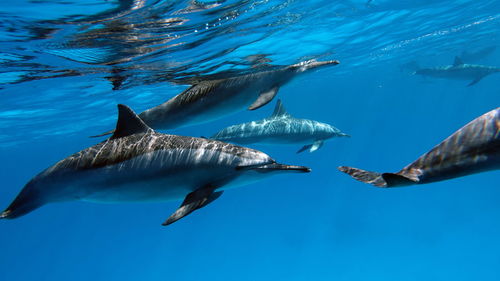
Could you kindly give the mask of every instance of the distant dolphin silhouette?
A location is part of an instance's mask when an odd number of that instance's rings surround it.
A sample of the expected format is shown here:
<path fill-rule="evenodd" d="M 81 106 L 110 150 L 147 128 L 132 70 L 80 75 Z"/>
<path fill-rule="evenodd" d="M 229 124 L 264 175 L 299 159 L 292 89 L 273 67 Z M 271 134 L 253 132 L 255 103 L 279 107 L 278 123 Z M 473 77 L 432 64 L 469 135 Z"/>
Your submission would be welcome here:
<path fill-rule="evenodd" d="M 275 97 L 280 87 L 291 80 L 299 74 L 312 69 L 330 65 L 336 65 L 340 62 L 333 60 L 320 62 L 311 60 L 284 67 L 223 79 L 201 81 L 164 103 L 140 113 L 139 117 L 149 126 L 154 129 L 163 130 L 176 128 L 189 125 L 205 123 L 245 109 L 254 110 L 267 104 Z M 110 131 L 94 137 L 104 136 L 114 131 Z"/>
<path fill-rule="evenodd" d="M 348 136 L 347 134 L 343 133 L 338 129 L 330 125 L 312 120 L 294 118 L 286 112 L 281 100 L 278 100 L 273 113 L 270 117 L 261 120 L 230 126 L 220 131 L 211 137 L 213 139 L 244 144 L 256 143 L 279 144 L 296 144 L 307 143 L 297 153 L 302 152 L 308 149 L 311 153 L 322 147 L 325 140 L 333 137 Z"/>
<path fill-rule="evenodd" d="M 415 161 L 396 173 L 380 173 L 372 172 L 350 167 L 343 166 L 339 167 L 339 170 L 348 174 L 357 180 L 380 187 L 393 187 L 417 184 L 422 184 L 440 181 L 486 171 L 500 169 L 500 107 L 499 107 L 475 119 L 457 131 L 431 150 L 420 157 Z"/>
<path fill-rule="evenodd" d="M 481 65 L 465 64 L 462 61 L 459 57 L 456 57 L 453 65 L 431 68 L 425 68 L 416 70 L 415 74 L 432 77 L 439 78 L 451 79 L 466 80 L 472 80 L 467 86 L 471 86 L 477 83 L 482 79 L 487 76 L 494 73 L 500 72 L 500 68 Z"/>
<path fill-rule="evenodd" d="M 310 168 L 279 164 L 267 155 L 259 151 L 213 140 L 156 133 L 145 124 L 131 109 L 124 105 L 118 105 L 119 114 L 115 132 L 112 137 L 105 141 L 74 154 L 62 160 L 45 170 L 29 181 L 11 204 L 0 216 L 9 219 L 24 215 L 47 203 L 76 200 L 106 202 L 143 201 L 162 201 L 185 198 L 178 210 L 165 221 L 164 225 L 172 223 L 194 211 L 205 206 L 220 197 L 224 189 L 255 181 L 279 172 L 309 172 Z"/>

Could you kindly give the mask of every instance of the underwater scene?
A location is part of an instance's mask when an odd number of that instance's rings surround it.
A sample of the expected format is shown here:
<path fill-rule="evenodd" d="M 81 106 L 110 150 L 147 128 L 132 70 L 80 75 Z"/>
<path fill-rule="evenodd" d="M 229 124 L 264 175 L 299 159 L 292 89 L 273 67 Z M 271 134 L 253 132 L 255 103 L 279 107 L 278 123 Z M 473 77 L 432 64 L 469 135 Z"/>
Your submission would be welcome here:
<path fill-rule="evenodd" d="M 491 0 L 341 0 L 337 1 L 259 0 L 5 0 L 0 7 L 0 211 L 0 280 L 86 281 L 91 280 L 259 281 L 274 280 L 500 280 L 500 10 L 500 2 Z"/>

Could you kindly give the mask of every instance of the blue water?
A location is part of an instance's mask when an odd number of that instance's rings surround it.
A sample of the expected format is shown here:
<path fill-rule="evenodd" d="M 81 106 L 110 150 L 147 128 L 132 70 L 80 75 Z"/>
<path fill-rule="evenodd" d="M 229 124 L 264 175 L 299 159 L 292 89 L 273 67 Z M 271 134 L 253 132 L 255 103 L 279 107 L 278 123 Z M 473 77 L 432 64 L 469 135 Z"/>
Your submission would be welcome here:
<path fill-rule="evenodd" d="M 288 65 L 307 59 L 339 59 L 340 65 L 300 76 L 280 89 L 279 96 L 292 116 L 330 123 L 353 137 L 329 140 L 318 152 L 295 154 L 299 147 L 252 145 L 280 162 L 312 167 L 312 173 L 279 175 L 241 188 L 230 190 L 214 203 L 165 228 L 160 225 L 181 202 L 104 204 L 77 202 L 49 204 L 21 218 L 0 222 L 0 280 L 288 280 L 500 280 L 500 191 L 497 171 L 421 186 L 393 189 L 380 189 L 355 181 L 335 168 L 344 165 L 394 173 L 475 117 L 499 106 L 499 73 L 487 77 L 473 87 L 465 87 L 471 81 L 427 79 L 413 75 L 403 66 L 412 61 L 427 67 L 452 64 L 455 55 L 500 45 L 500 2 L 492 0 L 352 1 L 199 1 L 196 7 L 189 1 L 103 1 L 97 0 L 53 1 L 5 0 L 0 8 L 0 203 L 5 208 L 27 182 L 40 171 L 71 154 L 100 141 L 89 137 L 114 127 L 117 103 L 124 103 L 139 112 L 163 102 L 188 87 L 186 83 L 201 76 L 251 71 L 254 64 Z M 192 136 L 210 135 L 229 125 L 261 119 L 272 113 L 274 102 L 256 111 L 239 113 L 210 123 L 167 132 Z M 492 53 L 469 63 L 500 66 L 500 47 Z"/>

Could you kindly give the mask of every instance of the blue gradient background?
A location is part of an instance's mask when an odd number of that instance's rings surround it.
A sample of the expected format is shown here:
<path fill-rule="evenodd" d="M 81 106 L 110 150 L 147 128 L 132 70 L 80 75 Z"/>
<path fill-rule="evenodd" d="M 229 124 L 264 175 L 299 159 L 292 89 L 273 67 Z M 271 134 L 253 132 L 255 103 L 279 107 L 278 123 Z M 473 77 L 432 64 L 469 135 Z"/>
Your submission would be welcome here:
<path fill-rule="evenodd" d="M 469 81 L 423 79 L 400 71 L 400 65 L 414 59 L 424 66 L 451 64 L 455 55 L 498 44 L 500 5 L 497 1 L 421 1 L 408 7 L 406 1 L 372 1 L 375 10 L 372 15 L 361 1 L 352 5 L 360 5 L 370 18 L 364 15 L 348 17 L 349 26 L 331 27 L 329 32 L 318 32 L 310 27 L 317 24 L 323 31 L 329 31 L 317 18 L 310 23 L 307 18 L 287 28 L 296 30 L 287 38 L 287 31 L 248 47 L 249 53 L 266 52 L 269 45 L 292 46 L 306 53 L 327 52 L 319 47 L 324 42 L 339 40 L 336 34 L 354 32 L 357 25 L 372 26 L 341 47 L 347 51 L 333 51 L 332 58 L 340 58 L 342 64 L 302 76 L 281 88 L 279 95 L 290 114 L 300 118 L 315 119 L 335 126 L 353 137 L 330 140 L 317 153 L 294 154 L 299 146 L 251 146 L 270 154 L 278 162 L 310 166 L 313 173 L 281 175 L 225 193 L 219 200 L 168 227 L 160 225 L 181 203 L 97 204 L 81 202 L 50 204 L 19 219 L 0 222 L 0 280 L 500 280 L 500 203 L 499 174 L 497 171 L 431 184 L 400 189 L 379 189 L 355 181 L 335 169 L 342 164 L 371 170 L 395 172 L 428 150 L 466 123 L 499 105 L 499 75 L 491 75 L 473 87 L 464 87 Z M 111 92 L 109 82 L 96 76 L 46 79 L 4 86 L 0 91 L 0 206 L 7 206 L 26 182 L 40 171 L 74 152 L 97 143 L 86 136 L 104 131 L 115 123 L 115 103 L 125 103 L 139 112 L 184 90 L 185 86 L 164 83 L 133 87 Z M 207 136 L 226 126 L 271 115 L 275 102 L 254 112 L 244 112 L 204 125 L 171 131 L 180 135 Z M 500 66 L 500 50 L 476 63 Z M 280 57 L 278 52 L 274 60 L 292 63 L 300 57 Z M 50 118 L 29 110 L 57 110 Z M 427 25 L 412 26 L 404 18 Z M 469 23 L 489 19 L 483 23 L 461 28 Z M 309 1 L 294 4 L 308 9 Z M 325 18 L 330 7 L 325 3 L 323 8 Z M 360 49 L 354 40 L 363 45 L 374 44 Z M 371 38 L 383 37 L 375 45 Z"/>

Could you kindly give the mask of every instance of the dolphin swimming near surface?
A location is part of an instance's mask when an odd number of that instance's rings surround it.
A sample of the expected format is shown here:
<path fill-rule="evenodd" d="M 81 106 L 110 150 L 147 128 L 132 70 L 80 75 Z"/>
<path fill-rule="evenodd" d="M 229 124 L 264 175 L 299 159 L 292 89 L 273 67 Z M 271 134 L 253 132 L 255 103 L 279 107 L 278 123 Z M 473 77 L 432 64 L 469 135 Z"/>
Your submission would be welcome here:
<path fill-rule="evenodd" d="M 453 65 L 431 68 L 424 68 L 416 70 L 414 74 L 433 77 L 438 78 L 450 79 L 467 80 L 473 80 L 466 86 L 471 86 L 477 83 L 482 79 L 487 76 L 494 73 L 500 72 L 500 68 L 496 67 L 486 66 L 482 65 L 464 64 L 460 58 L 456 57 Z"/>
<path fill-rule="evenodd" d="M 148 201 L 164 201 L 184 198 L 183 204 L 163 223 L 166 225 L 174 222 L 194 211 L 205 206 L 220 197 L 224 189 L 255 181 L 280 172 L 310 172 L 308 167 L 279 164 L 267 155 L 259 151 L 213 140 L 157 133 L 146 125 L 131 109 L 124 105 L 118 105 L 119 114 L 115 132 L 110 138 L 96 145 L 83 150 L 64 159 L 40 173 L 27 183 L 7 209 L 0 214 L 0 218 L 12 219 L 24 215 L 48 203 L 77 200 L 103 202 Z"/>
<path fill-rule="evenodd" d="M 205 123 L 245 109 L 254 110 L 267 104 L 275 97 L 280 87 L 291 80 L 299 74 L 312 69 L 339 64 L 337 60 L 323 61 L 310 60 L 291 65 L 228 78 L 211 80 L 204 80 L 199 82 L 162 104 L 140 113 L 139 117 L 150 127 L 156 130 L 163 130 L 177 128 L 190 125 Z M 111 131 L 94 137 L 103 136 L 114 132 Z"/>
<path fill-rule="evenodd" d="M 337 169 L 348 174 L 357 180 L 374 185 L 378 187 L 394 187 L 428 183 L 445 180 L 481 172 L 500 169 L 500 107 L 499 107 L 475 119 L 454 133 L 431 150 L 420 157 L 415 161 L 396 173 L 382 173 L 372 172 L 350 167 L 342 166 Z"/>
<path fill-rule="evenodd" d="M 307 150 L 313 152 L 322 147 L 324 141 L 333 137 L 349 136 L 338 129 L 328 124 L 312 120 L 294 118 L 286 111 L 280 99 L 278 100 L 273 113 L 270 117 L 261 120 L 230 126 L 220 131 L 210 138 L 213 139 L 243 144 L 257 143 L 274 144 L 306 144 L 297 153 Z"/>

